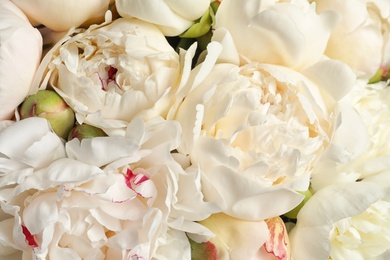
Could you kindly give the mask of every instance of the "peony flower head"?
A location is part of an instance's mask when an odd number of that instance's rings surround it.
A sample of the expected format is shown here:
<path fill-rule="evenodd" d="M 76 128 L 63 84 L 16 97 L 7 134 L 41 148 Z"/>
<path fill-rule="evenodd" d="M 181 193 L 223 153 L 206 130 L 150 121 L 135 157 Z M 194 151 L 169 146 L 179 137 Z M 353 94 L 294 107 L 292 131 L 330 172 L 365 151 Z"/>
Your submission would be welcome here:
<path fill-rule="evenodd" d="M 0 120 L 10 119 L 14 116 L 15 110 L 28 94 L 32 85 L 34 76 L 38 67 L 41 58 L 42 50 L 42 37 L 37 29 L 33 28 L 21 10 L 10 1 L 6 0 L 0 0 L 0 14 L 2 22 L 0 26 L 0 102 L 1 106 L 0 115 Z"/>
<path fill-rule="evenodd" d="M 1 219 L 0 226 L 5 228 L 0 230 L 2 239 L 0 243 L 6 250 L 2 254 L 15 254 L 26 258 L 43 259 L 83 259 L 87 258 L 100 259 L 112 258 L 117 259 L 137 257 L 147 259 L 166 257 L 172 259 L 191 259 L 189 236 L 198 243 L 207 241 L 213 234 L 206 228 L 196 222 L 204 219 L 219 209 L 214 204 L 205 202 L 197 184 L 199 176 L 186 174 L 170 153 L 177 146 L 180 130 L 177 123 L 156 119 L 145 123 L 139 119 L 135 119 L 128 126 L 125 137 L 97 137 L 83 140 L 73 139 L 65 145 L 66 154 L 49 160 L 42 168 L 30 167 L 24 177 L 12 182 L 4 182 L 16 174 L 21 175 L 28 170 L 15 169 L 11 172 L 1 172 L 0 203 L 2 212 L 6 217 Z M 29 118 L 16 123 L 10 127 L 19 127 L 24 130 L 23 124 L 29 121 L 46 121 L 40 118 Z M 15 163 L 2 159 L 0 169 L 4 169 Z M 1 133 L 19 133 L 7 128 Z"/>
<path fill-rule="evenodd" d="M 159 29 L 151 24 L 135 19 L 128 19 L 122 18 L 101 26 L 94 26 L 71 37 L 66 38 L 58 44 L 48 55 L 40 70 L 43 75 L 42 88 L 46 88 L 47 82 L 58 92 L 75 112 L 78 123 L 86 123 L 101 128 L 107 132 L 111 129 L 125 128 L 132 118 L 158 105 L 158 101 L 163 98 L 172 87 L 176 86 L 180 75 L 179 56 L 169 44 Z M 166 108 L 162 107 L 158 111 L 162 116 Z"/>
<path fill-rule="evenodd" d="M 183 128 L 182 144 L 177 148 L 179 152 L 189 156 L 192 164 L 186 171 L 191 172 L 202 171 L 202 188 L 208 201 L 218 202 L 227 214 L 239 218 L 253 220 L 262 220 L 283 214 L 295 207 L 304 197 L 295 191 L 308 189 L 310 175 L 332 138 L 332 129 L 335 122 L 331 114 L 337 113 L 334 104 L 348 92 L 354 82 L 354 75 L 347 66 L 338 62 L 328 61 L 313 65 L 302 74 L 285 67 L 255 63 L 250 63 L 240 67 L 232 64 L 218 64 L 211 66 L 208 59 L 192 71 L 187 85 L 181 90 L 187 94 L 175 113 L 171 113 L 174 119 L 179 121 Z M 336 88 L 335 83 L 328 84 L 330 77 L 337 80 L 340 88 Z M 279 207 L 272 207 L 276 200 Z M 340 70 L 340 74 L 334 72 L 336 68 Z"/>
<path fill-rule="evenodd" d="M 291 243 L 292 257 L 295 259 L 311 259 L 315 258 L 326 259 L 330 256 L 334 259 L 344 258 L 365 259 L 372 257 L 377 257 L 389 248 L 388 243 L 382 244 L 382 241 L 374 246 L 370 242 L 388 240 L 389 232 L 388 227 L 388 203 L 378 201 L 385 198 L 388 194 L 389 190 L 380 186 L 384 179 L 378 182 L 374 181 L 348 182 L 333 184 L 323 188 L 315 193 L 311 199 L 305 204 L 299 213 L 297 223 L 289 234 Z M 380 206 L 384 206 L 380 211 L 376 211 Z M 379 225 L 385 225 L 380 228 Z"/>

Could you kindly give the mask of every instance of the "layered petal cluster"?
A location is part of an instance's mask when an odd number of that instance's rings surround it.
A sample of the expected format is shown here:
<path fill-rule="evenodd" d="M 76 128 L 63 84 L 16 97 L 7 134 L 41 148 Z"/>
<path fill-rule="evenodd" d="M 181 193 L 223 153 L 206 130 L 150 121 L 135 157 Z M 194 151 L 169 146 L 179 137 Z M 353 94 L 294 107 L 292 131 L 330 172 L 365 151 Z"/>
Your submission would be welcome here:
<path fill-rule="evenodd" d="M 385 254 L 389 247 L 387 242 L 389 237 L 389 219 L 388 215 L 389 205 L 388 201 L 384 200 L 389 193 L 389 189 L 382 187 L 383 178 L 379 182 L 373 181 L 349 182 L 333 184 L 326 187 L 318 191 L 305 205 L 298 214 L 298 220 L 297 224 L 289 234 L 292 247 L 292 255 L 294 259 L 310 259 L 317 258 L 326 259 L 330 256 L 334 259 L 344 258 L 363 259 L 374 259 Z"/>
<path fill-rule="evenodd" d="M 1 216 L 0 242 L 2 255 L 39 259 L 127 259 L 137 258 L 150 259 L 191 259 L 189 237 L 198 242 L 205 242 L 213 235 L 208 229 L 195 222 L 203 220 L 219 210 L 216 205 L 204 202 L 199 186 L 200 175 L 187 175 L 181 167 L 171 155 L 171 151 L 177 147 L 181 130 L 177 123 L 166 121 L 159 118 L 146 122 L 136 119 L 129 123 L 125 137 L 99 137 L 81 140 L 74 139 L 64 145 L 50 130 L 45 119 L 31 118 L 17 122 L 0 132 L 0 138 L 17 139 L 24 130 L 29 132 L 26 144 L 28 156 L 47 161 L 38 167 L 16 168 L 14 160 L 24 162 L 21 158 L 27 158 L 25 150 L 17 149 L 12 152 L 2 151 L 0 196 Z M 56 158 L 44 156 L 43 152 L 47 150 L 51 143 L 61 151 Z"/>
<path fill-rule="evenodd" d="M 351 150 L 360 151 L 353 156 L 344 159 L 336 156 L 329 156 L 316 170 L 312 176 L 312 187 L 316 192 L 312 198 L 307 202 L 298 214 L 297 224 L 291 233 L 292 253 L 295 259 L 309 259 L 320 256 L 326 259 L 329 255 L 333 259 L 347 258 L 356 259 L 385 259 L 390 249 L 388 241 L 390 236 L 389 223 L 389 206 L 388 197 L 390 193 L 389 176 L 389 146 L 387 141 L 389 137 L 389 109 L 388 100 L 390 92 L 385 81 L 374 84 L 360 84 L 358 88 L 350 93 L 350 102 L 360 114 L 361 126 L 356 128 L 354 140 L 355 144 L 349 146 Z M 336 138 L 334 144 L 341 143 L 341 138 Z M 347 118 L 353 118 L 352 114 Z M 362 129 L 366 129 L 364 135 Z M 333 203 L 337 198 L 337 204 Z"/>
<path fill-rule="evenodd" d="M 383 66 L 388 68 L 390 64 L 390 2 L 379 0 L 360 0 L 356 1 L 348 0 L 344 1 L 330 0 L 316 0 L 317 10 L 320 13 L 331 10 L 339 13 L 342 18 L 341 21 L 332 32 L 325 50 L 325 54 L 331 58 L 338 59 L 348 64 L 361 77 L 366 79 L 371 78 L 380 67 Z"/>
<path fill-rule="evenodd" d="M 46 57 L 46 61 L 42 63 L 40 70 L 42 81 L 41 88 L 53 87 L 65 100 L 75 112 L 79 123 L 87 123 L 107 130 L 126 127 L 129 122 L 138 114 L 143 113 L 157 105 L 156 103 L 166 95 L 169 90 L 177 84 L 180 76 L 179 56 L 169 44 L 159 29 L 151 24 L 135 19 L 128 19 L 122 18 L 101 26 L 92 26 L 87 30 L 69 36 L 58 43 Z M 159 113 L 164 114 L 164 107 L 160 107 Z"/>
<path fill-rule="evenodd" d="M 119 14 L 123 17 L 134 17 L 146 21 L 159 27 L 165 36 L 176 36 L 182 33 L 194 24 L 194 21 L 203 16 L 203 15 L 209 8 L 210 4 L 210 0 L 199 0 L 195 1 L 189 0 L 133 0 L 118 0 L 115 2 Z"/>
<path fill-rule="evenodd" d="M 41 58 L 42 50 L 42 37 L 37 29 L 30 24 L 27 18 L 19 8 L 10 1 L 6 0 L 0 1 L 0 15 L 2 21 L 0 25 L 0 102 L 1 106 L 0 113 L 0 120 L 10 119 L 15 115 L 15 110 L 28 94 L 32 85 L 34 76 L 38 67 Z"/>
<path fill-rule="evenodd" d="M 347 66 L 337 62 L 329 61 L 317 64 L 305 70 L 305 75 L 285 67 L 256 63 L 250 63 L 240 67 L 235 65 L 221 63 L 211 67 L 207 60 L 192 71 L 188 83 L 182 90 L 187 92 L 174 117 L 183 126 L 183 140 L 178 148 L 179 152 L 189 156 L 192 164 L 186 171 L 191 172 L 202 171 L 203 191 L 208 201 L 218 202 L 228 215 L 244 219 L 262 220 L 286 213 L 300 202 L 303 198 L 295 190 L 307 190 L 311 174 L 321 156 L 331 141 L 336 123 L 333 116 L 338 113 L 334 105 L 350 89 L 354 82 L 354 76 Z M 348 129 L 354 125 L 343 124 Z M 331 77 L 334 81 L 329 84 Z M 342 74 L 334 73 L 335 70 Z"/>
<path fill-rule="evenodd" d="M 281 65 L 297 69 L 302 69 L 315 63 L 321 59 L 331 32 L 338 20 L 338 16 L 332 11 L 317 14 L 315 8 L 315 4 L 311 4 L 307 1 L 287 1 L 269 0 L 265 1 L 251 0 L 245 2 L 238 0 L 223 0 L 220 5 L 216 14 L 216 21 L 215 28 L 224 28 L 228 30 L 232 36 L 234 43 L 244 62 L 248 60 Z"/>

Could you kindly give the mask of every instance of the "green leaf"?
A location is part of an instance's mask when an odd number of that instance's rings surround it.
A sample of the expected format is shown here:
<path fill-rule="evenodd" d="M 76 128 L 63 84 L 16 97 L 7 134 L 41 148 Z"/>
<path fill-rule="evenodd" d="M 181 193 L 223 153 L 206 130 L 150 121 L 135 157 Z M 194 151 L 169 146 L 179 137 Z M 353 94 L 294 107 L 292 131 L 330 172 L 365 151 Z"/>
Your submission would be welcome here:
<path fill-rule="evenodd" d="M 179 36 L 182 38 L 196 38 L 201 36 L 205 34 L 210 31 L 212 22 L 212 18 L 209 12 L 213 12 L 211 8 L 209 8 L 203 16 L 193 25 L 186 31 L 182 34 Z"/>

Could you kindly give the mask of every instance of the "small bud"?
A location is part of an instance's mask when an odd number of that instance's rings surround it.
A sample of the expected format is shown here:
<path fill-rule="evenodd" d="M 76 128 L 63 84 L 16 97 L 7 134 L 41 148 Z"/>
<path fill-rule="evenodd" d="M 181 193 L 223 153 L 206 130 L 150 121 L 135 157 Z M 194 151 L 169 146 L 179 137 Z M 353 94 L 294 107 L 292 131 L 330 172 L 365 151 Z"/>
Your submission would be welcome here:
<path fill-rule="evenodd" d="M 73 128 L 75 121 L 75 116 L 73 111 L 66 103 L 61 96 L 54 91 L 50 90 L 40 90 L 35 94 L 28 97 L 22 104 L 20 110 L 20 115 L 22 119 L 35 116 L 44 118 L 48 120 L 54 132 L 59 136 L 65 139 L 68 135 L 69 131 Z"/>
<path fill-rule="evenodd" d="M 81 141 L 82 139 L 89 138 L 97 137 L 102 136 L 107 136 L 107 135 L 102 129 L 86 124 L 80 124 L 82 125 L 78 125 L 71 130 L 68 136 L 68 141 L 73 140 L 71 139 L 77 138 Z"/>
<path fill-rule="evenodd" d="M 387 68 L 383 66 L 381 66 L 378 70 L 375 75 L 370 78 L 368 83 L 371 84 L 376 83 L 380 81 L 385 81 L 390 79 L 390 68 Z"/>
<path fill-rule="evenodd" d="M 216 260 L 217 258 L 217 249 L 215 245 L 209 241 L 208 242 L 198 243 L 190 239 L 189 240 L 191 248 L 191 259 L 194 260 Z"/>

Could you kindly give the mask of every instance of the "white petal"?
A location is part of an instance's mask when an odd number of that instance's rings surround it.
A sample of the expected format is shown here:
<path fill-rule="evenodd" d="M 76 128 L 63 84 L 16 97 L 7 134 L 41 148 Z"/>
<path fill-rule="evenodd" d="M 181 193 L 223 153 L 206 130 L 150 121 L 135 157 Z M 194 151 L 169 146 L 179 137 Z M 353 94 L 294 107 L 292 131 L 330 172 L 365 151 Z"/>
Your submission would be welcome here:
<path fill-rule="evenodd" d="M 0 120 L 11 119 L 14 115 L 14 111 L 29 93 L 35 73 L 37 69 L 41 58 L 42 50 L 42 37 L 38 30 L 32 27 L 22 12 L 10 1 L 2 0 L 0 3 L 0 15 L 3 21 L 0 25 L 0 101 L 1 105 Z"/>

